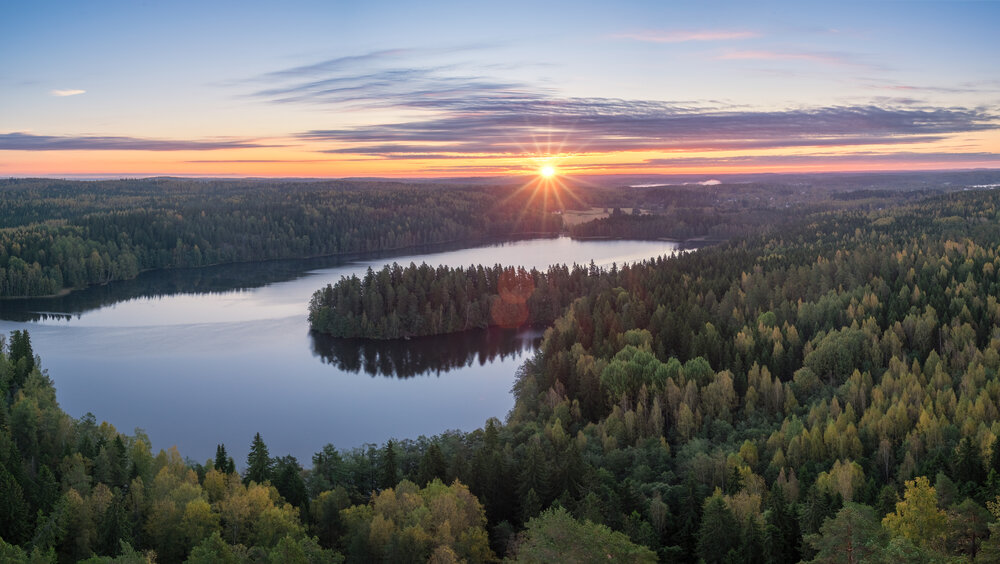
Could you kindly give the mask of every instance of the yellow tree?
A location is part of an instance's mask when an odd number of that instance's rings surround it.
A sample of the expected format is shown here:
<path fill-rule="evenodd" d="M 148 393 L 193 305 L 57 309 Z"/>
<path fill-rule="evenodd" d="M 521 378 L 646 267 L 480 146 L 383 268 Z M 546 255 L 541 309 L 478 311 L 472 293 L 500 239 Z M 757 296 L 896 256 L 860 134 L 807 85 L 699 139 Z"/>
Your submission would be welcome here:
<path fill-rule="evenodd" d="M 903 536 L 919 546 L 936 550 L 942 548 L 948 529 L 948 520 L 946 512 L 938 508 L 938 502 L 935 488 L 931 486 L 927 477 L 923 476 L 905 482 L 904 499 L 896 503 L 896 511 L 885 516 L 882 522 L 884 527 L 894 536 Z"/>
<path fill-rule="evenodd" d="M 353 558 L 361 560 L 380 561 L 396 561 L 416 554 L 421 561 L 433 557 L 440 561 L 453 552 L 462 560 L 470 562 L 488 562 L 496 559 L 490 550 L 483 507 L 465 486 L 457 481 L 448 487 L 436 479 L 422 489 L 411 482 L 404 480 L 395 487 L 387 489 L 374 496 L 369 505 L 349 507 L 341 512 Z"/>

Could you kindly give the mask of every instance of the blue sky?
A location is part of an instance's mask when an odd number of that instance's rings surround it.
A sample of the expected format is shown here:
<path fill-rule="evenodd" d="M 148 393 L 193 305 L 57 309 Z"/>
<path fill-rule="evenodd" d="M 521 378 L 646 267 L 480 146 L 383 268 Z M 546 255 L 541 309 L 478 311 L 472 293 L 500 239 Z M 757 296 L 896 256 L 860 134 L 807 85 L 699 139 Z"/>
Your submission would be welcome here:
<path fill-rule="evenodd" d="M 535 2 L 91 2 L 7 1 L 0 8 L 6 31 L 0 35 L 0 175 L 162 174 L 257 176 L 431 176 L 525 172 L 546 161 L 575 172 L 667 172 L 997 167 L 1000 163 L 997 113 L 1000 109 L 1000 2 L 673 2 L 557 3 Z"/>

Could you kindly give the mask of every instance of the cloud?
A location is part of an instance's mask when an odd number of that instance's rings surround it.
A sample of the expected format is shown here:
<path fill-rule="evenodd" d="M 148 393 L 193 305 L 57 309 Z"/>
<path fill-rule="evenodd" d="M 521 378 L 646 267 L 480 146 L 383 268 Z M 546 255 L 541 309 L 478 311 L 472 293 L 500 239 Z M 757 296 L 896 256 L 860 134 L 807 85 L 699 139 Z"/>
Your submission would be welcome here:
<path fill-rule="evenodd" d="M 51 95 L 58 97 L 66 97 L 80 95 L 85 93 L 87 91 L 80 89 L 58 89 L 50 91 Z"/>
<path fill-rule="evenodd" d="M 966 153 L 904 151 L 906 152 L 861 152 L 842 154 L 819 153 L 815 154 L 714 157 L 685 157 L 649 159 L 641 162 L 646 165 L 661 166 L 679 165 L 688 166 L 713 166 L 759 164 L 764 165 L 790 165 L 797 164 L 850 162 L 854 163 L 897 162 L 990 163 L 1000 164 L 1000 153 L 978 152 Z"/>
<path fill-rule="evenodd" d="M 377 61 L 413 54 L 416 50 L 400 49 L 386 49 L 363 54 L 339 57 L 312 64 L 293 67 L 263 74 L 252 80 L 268 81 L 307 76 L 314 76 L 322 73 L 335 72 L 348 68 L 370 64 Z"/>
<path fill-rule="evenodd" d="M 811 63 L 818 63 L 836 66 L 845 66 L 875 68 L 871 65 L 861 62 L 853 55 L 848 53 L 834 52 L 781 51 L 763 50 L 736 50 L 725 52 L 717 56 L 717 60 L 754 60 L 777 61 L 799 61 Z"/>
<path fill-rule="evenodd" d="M 879 78 L 864 78 L 860 81 L 869 87 L 874 89 L 889 90 L 907 92 L 925 92 L 949 94 L 991 93 L 995 93 L 1000 89 L 996 84 L 992 85 L 984 81 L 973 83 L 968 82 L 950 86 L 919 85 L 905 84 L 889 81 Z"/>
<path fill-rule="evenodd" d="M 201 160 L 187 160 L 182 162 L 194 164 L 204 164 L 202 163 L 213 164 L 252 163 L 312 163 L 329 162 L 331 159 L 221 159 L 215 160 L 203 159 Z"/>
<path fill-rule="evenodd" d="M 425 59 L 444 54 L 474 51 L 496 46 L 484 43 L 482 44 L 472 44 L 449 47 L 403 48 L 376 50 L 368 53 L 338 57 L 316 63 L 277 70 L 254 77 L 249 81 L 266 82 L 272 82 L 276 80 L 316 76 L 331 73 L 340 72 L 351 69 L 366 69 L 394 61 L 404 61 L 410 59 Z"/>
<path fill-rule="evenodd" d="M 615 38 L 626 39 L 644 42 L 661 43 L 676 43 L 696 41 L 726 41 L 757 38 L 762 34 L 751 31 L 723 30 L 647 30 L 636 32 L 618 34 L 611 37 Z"/>
<path fill-rule="evenodd" d="M 387 156 L 427 153 L 449 156 L 506 156 L 539 153 L 574 153 L 652 150 L 679 151 L 740 150 L 792 147 L 900 144 L 934 141 L 953 133 L 996 128 L 996 117 L 983 111 L 957 108 L 928 108 L 864 106 L 846 106 L 769 111 L 680 107 L 660 102 L 589 98 L 559 99 L 521 99 L 498 98 L 434 104 L 437 115 L 432 118 L 340 129 L 306 131 L 298 135 L 304 140 L 334 142 L 344 146 L 326 150 L 330 152 Z"/>
<path fill-rule="evenodd" d="M 387 108 L 413 117 L 369 125 L 302 131 L 295 136 L 324 153 L 399 159 L 507 158 L 553 154 L 580 154 L 631 151 L 691 152 L 820 147 L 902 146 L 937 141 L 957 133 L 998 129 L 998 115 L 989 109 L 923 105 L 916 100 L 876 100 L 867 104 L 763 110 L 723 105 L 611 98 L 559 96 L 558 91 L 477 74 L 480 69 L 455 63 L 449 66 L 403 65 L 411 56 L 406 50 L 376 52 L 272 73 L 269 85 L 248 95 L 275 104 L 311 104 L 344 111 L 360 108 Z M 781 53 L 766 51 L 731 52 L 732 58 L 782 57 L 800 60 L 850 61 L 849 55 L 834 53 Z"/>
<path fill-rule="evenodd" d="M 244 140 L 167 140 L 114 136 L 50 136 L 15 132 L 0 134 L 0 151 L 41 151 L 64 150 L 126 150 L 149 151 L 175 151 L 275 147 L 275 145 L 263 145 Z"/>

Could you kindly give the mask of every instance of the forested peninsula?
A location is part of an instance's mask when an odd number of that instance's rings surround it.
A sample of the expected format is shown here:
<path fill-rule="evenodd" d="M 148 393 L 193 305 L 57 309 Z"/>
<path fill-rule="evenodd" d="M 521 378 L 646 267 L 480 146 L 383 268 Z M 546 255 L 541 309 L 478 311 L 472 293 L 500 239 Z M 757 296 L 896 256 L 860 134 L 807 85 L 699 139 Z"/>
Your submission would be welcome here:
<path fill-rule="evenodd" d="M 155 454 L 143 433 L 125 434 L 89 416 L 74 420 L 63 412 L 26 332 L 12 335 L 0 360 L 0 560 L 15 562 L 136 562 L 155 556 L 158 562 L 249 562 L 550 561 L 556 556 L 580 561 L 831 562 L 994 562 L 1000 560 L 1000 309 L 1000 193 L 988 189 L 914 196 L 891 205 L 830 207 L 807 215 L 796 209 L 756 232 L 698 251 L 594 273 L 546 331 L 540 349 L 517 373 L 514 407 L 504 422 L 492 418 L 480 429 L 342 450 L 330 445 L 305 462 L 270 454 L 258 435 L 240 474 L 221 446 L 216 457 L 203 463 L 186 460 L 174 449 Z"/>

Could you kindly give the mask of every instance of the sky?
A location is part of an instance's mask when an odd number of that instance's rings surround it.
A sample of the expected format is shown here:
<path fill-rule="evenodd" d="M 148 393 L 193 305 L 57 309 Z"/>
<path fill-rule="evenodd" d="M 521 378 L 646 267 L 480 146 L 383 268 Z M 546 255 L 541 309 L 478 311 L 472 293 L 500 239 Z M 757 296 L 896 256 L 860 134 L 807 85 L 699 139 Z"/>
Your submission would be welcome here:
<path fill-rule="evenodd" d="M 105 1 L 6 0 L 0 4 L 0 176 L 102 177 L 163 175 L 229 177 L 457 177 L 532 174 L 548 165 L 563 174 L 702 174 L 1000 168 L 1000 1 L 730 2 L 596 2 L 280 1 Z"/>

